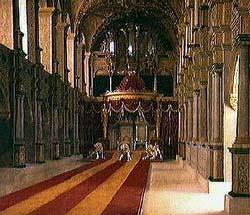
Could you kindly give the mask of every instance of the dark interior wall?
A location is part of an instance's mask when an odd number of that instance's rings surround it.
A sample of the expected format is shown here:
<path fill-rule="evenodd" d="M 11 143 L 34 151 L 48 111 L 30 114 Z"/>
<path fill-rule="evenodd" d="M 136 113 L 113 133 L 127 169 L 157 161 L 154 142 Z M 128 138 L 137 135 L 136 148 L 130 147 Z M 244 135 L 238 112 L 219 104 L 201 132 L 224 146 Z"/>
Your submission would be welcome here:
<path fill-rule="evenodd" d="M 10 120 L 4 120 L 0 118 L 0 167 L 3 166 L 7 166 L 11 165 L 11 158 L 12 148 L 10 143 L 11 139 L 11 125 Z M 1 102 L 0 100 L 0 104 L 1 106 Z"/>
<path fill-rule="evenodd" d="M 105 93 L 108 89 L 109 91 L 109 76 L 97 76 L 94 78 L 94 82 L 93 85 L 94 83 L 93 90 L 94 90 L 93 95 L 96 96 L 100 96 L 100 95 Z"/>
<path fill-rule="evenodd" d="M 165 95 L 163 96 L 167 96 L 169 97 L 173 96 L 173 80 L 172 76 L 165 76 L 161 75 L 157 77 L 157 89 L 158 93 Z"/>

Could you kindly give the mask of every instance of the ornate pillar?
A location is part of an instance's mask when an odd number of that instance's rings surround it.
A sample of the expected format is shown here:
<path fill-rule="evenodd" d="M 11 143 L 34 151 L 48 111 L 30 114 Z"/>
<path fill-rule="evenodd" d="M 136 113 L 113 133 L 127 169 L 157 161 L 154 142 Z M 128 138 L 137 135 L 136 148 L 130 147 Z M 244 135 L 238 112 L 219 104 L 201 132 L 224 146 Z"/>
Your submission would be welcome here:
<path fill-rule="evenodd" d="M 39 8 L 39 33 L 40 37 L 39 38 L 40 46 L 42 49 L 41 58 L 41 62 L 44 66 L 45 70 L 49 72 L 50 73 L 52 73 L 52 26 L 53 22 L 52 21 L 52 17 L 54 9 L 54 7 L 41 7 L 43 8 Z"/>
<path fill-rule="evenodd" d="M 58 134 L 59 128 L 59 116 L 58 109 L 55 105 L 55 107 L 52 107 L 52 142 L 53 146 L 52 151 L 52 155 L 53 159 L 58 159 L 60 158 L 60 154 L 59 151 L 60 153 L 59 142 L 59 132 Z"/>
<path fill-rule="evenodd" d="M 196 142 L 199 140 L 199 120 L 198 122 L 199 114 L 199 98 L 200 92 L 199 90 L 195 90 L 193 93 L 193 141 Z"/>
<path fill-rule="evenodd" d="M 219 181 L 223 180 L 223 155 L 222 134 L 222 79 L 223 65 L 221 64 L 213 64 L 212 67 L 212 96 L 211 100 L 212 104 L 212 128 L 211 141 L 209 146 L 210 148 L 210 175 L 209 179 L 212 181 Z"/>
<path fill-rule="evenodd" d="M 14 154 L 14 167 L 20 167 L 18 168 L 25 167 L 26 165 L 26 158 L 25 154 L 26 154 L 25 148 L 24 133 L 24 96 L 22 92 L 23 88 L 23 86 L 21 85 L 18 93 L 16 96 L 16 109 L 15 134 Z"/>
<path fill-rule="evenodd" d="M 185 121 L 184 114 L 184 105 L 182 105 L 180 109 L 179 118 L 179 126 L 180 124 L 179 129 L 179 147 L 178 152 L 181 158 L 182 157 L 183 159 L 184 155 L 184 146 L 183 148 L 184 144 L 184 125 Z"/>
<path fill-rule="evenodd" d="M 54 159 L 58 159 L 60 158 L 60 154 L 59 135 L 59 109 L 58 111 L 59 103 L 59 97 L 58 93 L 59 89 L 58 82 L 59 84 L 59 78 L 56 72 L 52 74 L 52 79 L 50 88 L 52 89 L 51 92 L 51 98 L 52 96 L 51 103 L 51 133 L 52 147 L 51 152 L 52 150 L 52 158 Z"/>
<path fill-rule="evenodd" d="M 27 2 L 27 16 L 28 34 L 28 39 L 29 43 L 28 48 L 28 56 L 29 60 L 33 63 L 36 63 L 36 48 L 37 50 L 36 44 L 37 46 L 36 39 L 37 39 L 36 36 L 36 17 L 36 5 L 35 0 L 30 0 L 28 1 Z"/>
<path fill-rule="evenodd" d="M 207 128 L 208 130 L 207 123 L 207 113 L 208 115 L 207 108 L 207 84 L 205 83 L 201 83 L 200 97 L 200 101 L 199 104 L 200 104 L 199 111 L 200 111 L 199 118 L 199 138 L 201 142 L 202 143 L 206 143 L 208 141 Z"/>
<path fill-rule="evenodd" d="M 65 86 L 65 102 L 64 117 L 64 142 L 62 148 L 64 148 L 64 153 L 67 156 L 71 156 L 71 142 L 69 136 L 69 96 L 73 96 L 70 91 L 70 83 L 67 83 L 69 84 Z"/>
<path fill-rule="evenodd" d="M 73 154 L 79 154 L 79 103 L 78 105 L 79 99 L 78 91 L 79 89 L 79 81 L 80 77 L 78 75 L 76 78 L 76 84 L 74 90 L 74 115 L 73 124 L 74 122 L 73 129 L 74 136 L 73 139 L 74 144 L 73 147 Z"/>
<path fill-rule="evenodd" d="M 180 107 L 179 118 L 179 142 L 183 142 L 183 131 L 184 133 L 183 129 L 184 117 L 183 118 L 184 114 L 183 106 Z"/>
<path fill-rule="evenodd" d="M 80 144 L 79 139 L 79 131 L 78 133 L 79 127 L 79 117 L 78 110 L 76 110 L 75 113 L 75 117 L 74 126 L 75 124 L 74 131 L 74 136 L 75 134 L 74 141 L 74 154 L 78 154 L 80 153 L 79 144 Z"/>
<path fill-rule="evenodd" d="M 183 137 L 185 142 L 187 141 L 188 137 L 188 103 L 186 102 L 184 102 L 184 114 L 183 119 L 184 117 L 183 121 L 184 119 L 183 130 L 184 130 Z"/>
<path fill-rule="evenodd" d="M 86 92 L 89 97 L 90 93 L 90 82 L 89 71 L 90 73 L 89 69 L 90 59 L 90 54 L 92 53 L 88 52 L 85 52 L 84 63 L 84 73 L 86 88 Z"/>
<path fill-rule="evenodd" d="M 64 33 L 66 25 L 65 23 L 61 21 L 61 16 L 58 16 L 58 20 L 56 26 L 56 59 L 58 63 L 58 72 L 60 76 L 60 77 L 63 81 L 65 76 L 64 71 L 65 66 L 64 63 L 65 62 L 64 55 L 64 51 L 65 53 L 64 46 L 65 48 L 64 41 L 65 43 L 64 37 Z"/>
<path fill-rule="evenodd" d="M 250 201 L 250 140 L 250 96 L 250 79 L 249 75 L 250 69 L 249 65 L 250 59 L 250 35 L 248 34 L 246 35 L 240 35 L 235 39 L 238 43 L 239 47 L 239 57 L 240 61 L 239 68 L 239 84 L 238 105 L 237 128 L 237 134 L 235 143 L 232 148 L 229 149 L 232 154 L 233 170 L 232 187 L 232 191 L 228 194 L 234 197 L 249 197 L 244 200 L 247 201 L 248 207 L 247 205 L 243 206 L 248 208 L 249 213 L 250 209 L 249 205 Z"/>
<path fill-rule="evenodd" d="M 188 103 L 186 102 L 184 102 L 184 108 L 183 123 L 183 143 L 184 141 L 183 146 L 183 159 L 186 159 L 186 143 L 188 139 Z"/>
<path fill-rule="evenodd" d="M 36 162 L 39 163 L 43 163 L 45 162 L 44 151 L 43 132 L 42 123 L 42 101 L 37 101 L 36 104 L 36 125 L 35 123 L 36 129 L 35 127 L 36 131 Z"/>
<path fill-rule="evenodd" d="M 67 35 L 67 66 L 69 70 L 68 79 L 69 82 L 71 86 L 74 86 L 74 33 L 70 32 Z"/>
<path fill-rule="evenodd" d="M 189 97 L 188 100 L 188 142 L 191 143 L 193 139 L 193 97 Z"/>

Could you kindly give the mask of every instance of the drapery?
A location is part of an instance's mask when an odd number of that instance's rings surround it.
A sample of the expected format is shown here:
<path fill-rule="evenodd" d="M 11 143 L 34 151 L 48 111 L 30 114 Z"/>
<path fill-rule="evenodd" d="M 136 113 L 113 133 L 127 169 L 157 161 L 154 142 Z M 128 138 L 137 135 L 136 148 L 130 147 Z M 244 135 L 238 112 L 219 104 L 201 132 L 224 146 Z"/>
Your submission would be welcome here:
<path fill-rule="evenodd" d="M 151 126 L 156 126 L 156 110 L 160 109 L 161 114 L 160 125 L 160 138 L 162 142 L 163 150 L 165 158 L 175 158 L 177 153 L 178 145 L 178 103 L 174 101 L 162 101 L 158 102 L 151 100 L 122 100 L 104 102 L 86 102 L 81 105 L 81 109 L 79 117 L 79 132 L 80 138 L 82 142 L 81 147 L 81 152 L 87 152 L 99 138 L 103 137 L 102 110 L 107 110 L 109 114 L 109 125 L 113 124 L 119 121 L 119 116 L 125 114 L 143 114 L 147 123 Z"/>

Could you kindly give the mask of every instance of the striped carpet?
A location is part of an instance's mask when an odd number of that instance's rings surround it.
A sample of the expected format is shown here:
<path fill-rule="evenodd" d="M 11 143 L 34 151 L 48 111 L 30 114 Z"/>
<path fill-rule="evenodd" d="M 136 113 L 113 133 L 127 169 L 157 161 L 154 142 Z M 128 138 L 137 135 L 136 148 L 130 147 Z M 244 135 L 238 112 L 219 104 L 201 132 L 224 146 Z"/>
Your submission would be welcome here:
<path fill-rule="evenodd" d="M 141 152 L 134 152 L 132 161 L 128 162 L 118 162 L 118 156 L 116 153 L 111 157 L 105 160 L 96 161 L 52 178 L 40 183 L 0 198 L 0 215 L 22 215 L 26 214 L 43 215 L 52 215 L 75 214 L 93 215 L 102 214 L 109 215 L 136 214 L 140 208 L 142 198 L 146 184 L 149 165 L 149 161 L 141 161 Z"/>

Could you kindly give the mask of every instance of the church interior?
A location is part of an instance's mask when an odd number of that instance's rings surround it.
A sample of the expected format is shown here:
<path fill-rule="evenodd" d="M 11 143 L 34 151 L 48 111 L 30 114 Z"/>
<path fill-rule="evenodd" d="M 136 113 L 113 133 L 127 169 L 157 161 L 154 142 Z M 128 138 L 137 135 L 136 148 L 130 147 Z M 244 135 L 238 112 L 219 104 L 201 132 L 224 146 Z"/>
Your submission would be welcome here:
<path fill-rule="evenodd" d="M 0 215 L 40 214 L 127 215 L 250 215 L 250 0 L 0 0 Z"/>

